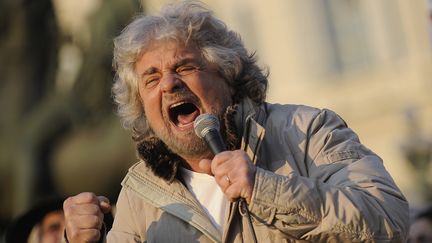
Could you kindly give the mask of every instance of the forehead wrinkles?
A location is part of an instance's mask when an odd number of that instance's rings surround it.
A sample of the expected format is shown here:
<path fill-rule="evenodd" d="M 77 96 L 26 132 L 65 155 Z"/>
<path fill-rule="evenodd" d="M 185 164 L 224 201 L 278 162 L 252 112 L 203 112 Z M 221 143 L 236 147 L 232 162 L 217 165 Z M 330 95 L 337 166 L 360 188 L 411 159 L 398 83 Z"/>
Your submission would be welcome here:
<path fill-rule="evenodd" d="M 155 73 L 156 71 L 160 71 L 165 69 L 169 69 L 174 67 L 180 63 L 185 60 L 199 60 L 199 56 L 195 50 L 191 48 L 186 48 L 180 47 L 176 45 L 162 44 L 158 44 L 150 46 L 154 48 L 148 48 L 149 51 L 143 53 L 136 64 L 136 70 L 139 75 Z"/>
<path fill-rule="evenodd" d="M 160 42 L 155 42 L 143 50 L 138 60 L 142 61 L 147 62 L 147 60 L 142 60 L 144 56 L 151 55 L 153 59 L 159 59 L 161 63 L 158 63 L 158 65 L 164 64 L 164 62 L 169 65 L 171 65 L 177 60 L 182 58 L 186 56 L 190 57 L 195 56 L 195 57 L 199 56 L 199 52 L 195 46 L 191 44 L 187 45 L 186 46 L 173 41 L 164 41 Z M 148 61 L 151 62 L 151 60 Z"/>

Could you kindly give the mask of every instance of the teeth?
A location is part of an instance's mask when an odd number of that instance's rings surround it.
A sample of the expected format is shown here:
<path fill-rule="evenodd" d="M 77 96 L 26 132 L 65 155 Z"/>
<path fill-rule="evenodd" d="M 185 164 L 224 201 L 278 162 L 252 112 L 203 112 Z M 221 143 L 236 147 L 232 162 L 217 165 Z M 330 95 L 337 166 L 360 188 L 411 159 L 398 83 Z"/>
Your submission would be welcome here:
<path fill-rule="evenodd" d="M 187 103 L 183 101 L 172 105 L 170 108 L 174 108 L 181 105 Z"/>

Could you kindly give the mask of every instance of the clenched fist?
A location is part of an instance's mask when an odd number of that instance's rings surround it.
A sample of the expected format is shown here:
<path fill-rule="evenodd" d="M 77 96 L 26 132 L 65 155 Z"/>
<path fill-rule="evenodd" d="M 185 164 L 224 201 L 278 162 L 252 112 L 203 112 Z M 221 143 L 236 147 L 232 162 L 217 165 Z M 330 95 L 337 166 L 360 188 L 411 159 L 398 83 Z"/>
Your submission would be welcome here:
<path fill-rule="evenodd" d="M 101 236 L 100 231 L 102 227 L 104 215 L 102 214 L 110 212 L 111 207 L 109 201 L 106 197 L 101 196 L 97 196 L 93 193 L 89 192 L 84 192 L 72 197 L 70 197 L 65 200 L 63 205 L 65 217 L 66 234 L 67 238 L 70 243 L 79 243 L 98 242 Z"/>

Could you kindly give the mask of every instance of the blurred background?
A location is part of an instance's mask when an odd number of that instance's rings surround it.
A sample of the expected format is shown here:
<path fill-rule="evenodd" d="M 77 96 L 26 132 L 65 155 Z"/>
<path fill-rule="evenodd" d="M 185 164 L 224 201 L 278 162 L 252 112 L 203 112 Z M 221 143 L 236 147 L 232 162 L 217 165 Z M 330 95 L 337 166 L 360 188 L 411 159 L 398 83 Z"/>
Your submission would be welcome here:
<path fill-rule="evenodd" d="M 432 0 L 310 0 L 306 1 L 282 0 L 208 0 L 204 0 L 230 28 L 240 33 L 248 49 L 256 52 L 261 65 L 270 68 L 270 86 L 268 97 L 269 102 L 304 104 L 322 108 L 329 108 L 339 113 L 358 134 L 362 142 L 382 157 L 385 165 L 409 201 L 412 209 L 421 208 L 432 201 L 432 49 Z M 44 198 L 56 196 L 65 197 L 84 191 L 90 191 L 108 196 L 114 203 L 120 188 L 120 183 L 129 166 L 137 160 L 129 133 L 121 128 L 110 93 L 113 76 L 111 65 L 112 51 L 112 40 L 133 17 L 141 12 L 153 13 L 168 1 L 156 0 L 76 0 L 72 1 L 56 0 L 0 0 L 0 103 L 2 110 L 0 117 L 0 236 L 11 219 L 20 215 Z"/>

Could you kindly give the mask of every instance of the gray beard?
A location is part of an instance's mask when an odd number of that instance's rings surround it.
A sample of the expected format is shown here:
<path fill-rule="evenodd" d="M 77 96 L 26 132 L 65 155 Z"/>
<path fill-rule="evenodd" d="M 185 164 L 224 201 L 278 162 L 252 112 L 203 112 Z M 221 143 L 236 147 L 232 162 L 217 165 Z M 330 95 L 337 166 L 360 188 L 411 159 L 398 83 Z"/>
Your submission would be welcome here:
<path fill-rule="evenodd" d="M 162 131 L 154 131 L 157 137 L 164 142 L 169 149 L 176 154 L 180 156 L 194 157 L 199 158 L 207 158 L 211 153 L 211 152 L 204 140 L 195 135 L 194 130 L 188 133 L 180 138 L 172 133 L 171 129 L 165 129 Z M 170 124 L 164 119 L 165 126 L 168 128 Z"/>

